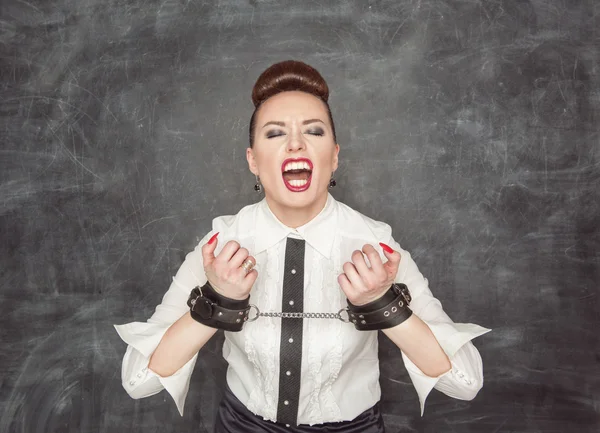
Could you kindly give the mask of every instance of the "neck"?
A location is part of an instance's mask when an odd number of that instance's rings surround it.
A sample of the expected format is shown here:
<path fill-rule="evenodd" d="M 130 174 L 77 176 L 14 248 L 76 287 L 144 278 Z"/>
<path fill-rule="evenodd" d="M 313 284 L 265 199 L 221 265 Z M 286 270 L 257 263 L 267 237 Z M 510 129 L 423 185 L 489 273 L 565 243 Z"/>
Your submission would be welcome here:
<path fill-rule="evenodd" d="M 299 208 L 297 207 L 289 207 L 271 200 L 269 196 L 266 196 L 266 200 L 271 212 L 275 215 L 278 220 L 286 226 L 294 229 L 302 226 L 306 224 L 316 217 L 324 208 L 327 202 L 328 194 L 324 194 L 323 196 L 308 206 Z"/>

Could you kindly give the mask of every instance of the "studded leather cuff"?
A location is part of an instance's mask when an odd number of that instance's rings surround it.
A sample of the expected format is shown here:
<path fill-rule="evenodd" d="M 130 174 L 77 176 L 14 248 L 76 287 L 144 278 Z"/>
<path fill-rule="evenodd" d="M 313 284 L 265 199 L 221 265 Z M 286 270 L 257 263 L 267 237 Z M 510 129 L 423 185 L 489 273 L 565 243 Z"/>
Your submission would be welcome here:
<path fill-rule="evenodd" d="M 355 306 L 348 301 L 349 320 L 354 324 L 356 329 L 364 331 L 372 330 L 387 329 L 398 325 L 408 319 L 413 314 L 409 307 L 411 299 L 410 293 L 406 285 L 398 283 L 394 283 L 386 293 L 380 298 L 370 303 L 359 306 Z"/>
<path fill-rule="evenodd" d="M 249 297 L 244 300 L 236 300 L 220 295 L 208 282 L 203 286 L 194 288 L 191 292 L 187 304 L 190 308 L 190 313 L 192 318 L 200 323 L 213 328 L 234 332 L 238 332 L 242 330 L 243 325 L 247 321 L 250 308 L 249 303 Z"/>

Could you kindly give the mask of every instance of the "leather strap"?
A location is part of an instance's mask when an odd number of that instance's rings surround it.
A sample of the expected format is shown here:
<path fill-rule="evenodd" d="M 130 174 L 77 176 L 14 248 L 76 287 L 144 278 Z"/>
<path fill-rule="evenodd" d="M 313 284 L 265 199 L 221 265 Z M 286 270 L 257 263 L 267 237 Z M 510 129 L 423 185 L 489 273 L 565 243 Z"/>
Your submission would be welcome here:
<path fill-rule="evenodd" d="M 412 299 L 406 285 L 399 283 L 394 283 L 386 293 L 380 298 L 370 303 L 360 306 L 353 305 L 348 301 L 349 318 L 357 330 L 368 331 L 372 330 L 387 329 L 398 325 L 408 319 L 413 314 L 408 306 Z"/>
<path fill-rule="evenodd" d="M 197 286 L 192 290 L 188 299 L 187 304 L 190 308 L 191 317 L 195 320 L 207 326 L 232 332 L 237 332 L 241 331 L 244 324 L 248 319 L 250 309 L 249 302 L 249 297 L 244 300 L 236 300 L 222 296 L 207 282 L 202 288 Z"/>

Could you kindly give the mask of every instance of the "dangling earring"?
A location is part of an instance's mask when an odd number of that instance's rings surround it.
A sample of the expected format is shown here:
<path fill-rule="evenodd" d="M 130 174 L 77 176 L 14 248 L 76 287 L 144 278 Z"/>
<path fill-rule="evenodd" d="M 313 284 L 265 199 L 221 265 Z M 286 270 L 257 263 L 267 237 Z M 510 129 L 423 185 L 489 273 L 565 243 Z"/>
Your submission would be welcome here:
<path fill-rule="evenodd" d="M 258 193 L 260 194 L 262 191 L 262 186 L 260 182 L 260 180 L 258 176 L 256 176 L 256 184 L 254 186 L 254 190 Z"/>
<path fill-rule="evenodd" d="M 329 183 L 329 189 L 330 189 L 334 188 L 337 184 L 337 183 L 333 176 L 334 176 L 334 174 L 333 172 Z"/>

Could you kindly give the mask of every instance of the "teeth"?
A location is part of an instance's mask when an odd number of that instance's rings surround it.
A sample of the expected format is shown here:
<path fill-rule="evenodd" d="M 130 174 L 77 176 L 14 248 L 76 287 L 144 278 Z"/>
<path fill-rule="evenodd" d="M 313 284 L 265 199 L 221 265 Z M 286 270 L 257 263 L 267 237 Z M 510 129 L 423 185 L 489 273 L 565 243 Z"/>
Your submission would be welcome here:
<path fill-rule="evenodd" d="M 309 182 L 306 180 L 291 180 L 290 179 L 289 184 L 295 187 L 301 187 L 307 184 Z"/>
<path fill-rule="evenodd" d="M 285 165 L 284 171 L 297 170 L 301 169 L 310 170 L 310 166 L 307 161 L 303 161 L 299 162 L 291 162 Z"/>

